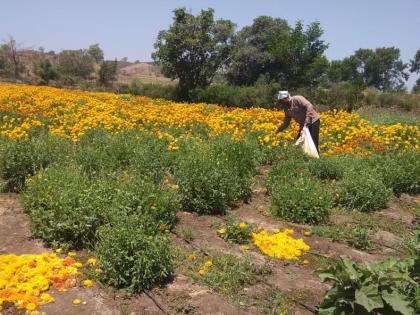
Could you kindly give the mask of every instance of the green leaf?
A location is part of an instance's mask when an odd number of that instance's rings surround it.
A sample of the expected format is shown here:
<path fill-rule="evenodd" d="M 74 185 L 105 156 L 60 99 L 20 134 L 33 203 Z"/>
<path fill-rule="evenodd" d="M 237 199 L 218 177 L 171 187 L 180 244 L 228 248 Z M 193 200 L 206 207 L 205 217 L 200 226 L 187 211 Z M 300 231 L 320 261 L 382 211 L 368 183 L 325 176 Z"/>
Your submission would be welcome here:
<path fill-rule="evenodd" d="M 359 274 L 355 267 L 355 263 L 345 257 L 341 257 L 342 262 L 344 269 L 347 273 L 349 277 L 351 280 L 355 280 L 359 278 Z"/>
<path fill-rule="evenodd" d="M 384 305 L 381 296 L 379 295 L 378 286 L 376 285 L 367 285 L 369 286 L 364 286 L 360 289 L 355 291 L 355 302 L 360 305 L 364 307 L 368 312 L 370 312 L 375 309 L 378 309 L 383 308 Z"/>
<path fill-rule="evenodd" d="M 410 306 L 410 302 L 408 301 L 407 301 L 406 297 L 401 294 L 398 291 L 394 290 L 390 293 L 386 291 L 382 291 L 382 297 L 385 302 L 390 306 L 391 306 L 393 310 L 399 312 L 404 315 L 413 315 L 414 313 L 414 309 Z"/>

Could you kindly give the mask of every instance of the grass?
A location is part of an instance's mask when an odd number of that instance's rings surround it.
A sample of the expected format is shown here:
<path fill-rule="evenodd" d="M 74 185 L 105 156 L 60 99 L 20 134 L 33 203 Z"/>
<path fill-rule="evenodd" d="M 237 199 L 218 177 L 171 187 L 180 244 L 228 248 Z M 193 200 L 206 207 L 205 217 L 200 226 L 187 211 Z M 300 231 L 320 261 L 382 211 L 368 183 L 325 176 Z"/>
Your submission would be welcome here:
<path fill-rule="evenodd" d="M 181 233 L 182 237 L 188 241 L 193 241 L 195 237 L 195 233 L 193 229 L 189 226 L 187 226 L 182 228 Z"/>
<path fill-rule="evenodd" d="M 409 235 L 412 231 L 412 227 L 403 221 L 401 220 L 396 220 L 392 218 L 375 213 L 365 213 L 357 211 L 350 212 L 345 210 L 336 208 L 333 211 L 330 222 L 327 224 L 312 227 L 312 232 L 316 235 L 326 237 L 335 242 L 341 242 L 360 250 L 370 250 L 374 248 L 373 236 L 379 229 L 393 234 L 399 237 L 403 238 Z M 405 202 L 395 198 L 394 203 L 398 205 L 402 204 L 407 208 L 414 208 L 417 206 L 410 203 Z"/>
<path fill-rule="evenodd" d="M 381 108 L 367 107 L 363 107 L 356 112 L 365 119 L 373 123 L 378 124 L 393 124 L 398 123 L 414 125 L 420 126 L 420 115 L 413 112 L 400 111 Z"/>
<path fill-rule="evenodd" d="M 206 257 L 200 253 L 189 251 L 184 247 L 179 247 L 176 251 L 178 266 L 178 272 L 187 275 L 195 281 L 204 285 L 228 297 L 233 301 L 237 301 L 241 290 L 246 286 L 251 285 L 257 282 L 267 275 L 271 273 L 270 267 L 266 264 L 259 266 L 253 264 L 247 256 L 241 258 L 228 254 L 224 254 L 218 253 L 214 254 L 210 257 Z"/>

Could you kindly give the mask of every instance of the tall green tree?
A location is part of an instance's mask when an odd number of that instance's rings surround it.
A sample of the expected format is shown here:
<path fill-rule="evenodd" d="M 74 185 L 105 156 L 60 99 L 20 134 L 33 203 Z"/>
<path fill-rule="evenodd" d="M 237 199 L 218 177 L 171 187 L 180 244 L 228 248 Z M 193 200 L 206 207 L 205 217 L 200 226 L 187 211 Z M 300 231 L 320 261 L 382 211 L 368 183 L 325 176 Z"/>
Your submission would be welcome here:
<path fill-rule="evenodd" d="M 400 55 L 400 49 L 393 47 L 384 47 L 373 50 L 371 49 L 359 49 L 352 55 L 340 61 L 336 61 L 331 63 L 329 71 L 329 77 L 333 82 L 346 81 L 354 84 L 377 88 L 382 91 L 398 91 L 404 89 L 404 85 L 408 78 L 408 74 L 406 70 L 408 65 L 401 60 Z"/>
<path fill-rule="evenodd" d="M 328 69 L 328 61 L 324 54 L 329 45 L 321 38 L 323 34 L 323 30 L 319 22 L 313 22 L 305 29 L 302 22 L 298 21 L 287 37 L 280 40 L 273 38 L 269 50 L 274 57 L 278 66 L 277 81 L 281 82 L 288 88 L 296 88 L 306 86 L 311 86 L 319 84 L 323 79 Z"/>
<path fill-rule="evenodd" d="M 420 49 L 418 49 L 413 60 L 411 60 L 410 65 L 410 71 L 413 73 L 420 74 Z M 413 88 L 413 92 L 420 93 L 420 77 L 419 77 L 416 82 L 416 84 Z"/>
<path fill-rule="evenodd" d="M 66 75 L 80 78 L 87 79 L 94 70 L 94 59 L 88 54 L 86 50 L 64 50 L 58 54 L 58 69 L 60 73 Z"/>
<path fill-rule="evenodd" d="M 49 81 L 58 79 L 59 75 L 55 65 L 53 65 L 49 59 L 45 58 L 38 61 L 33 64 L 33 70 L 36 75 L 40 78 L 40 83 L 43 84 L 47 84 L 50 82 Z"/>
<path fill-rule="evenodd" d="M 102 49 L 100 47 L 98 43 L 92 45 L 90 45 L 87 52 L 95 61 L 97 63 L 99 63 L 103 61 L 104 59 L 104 53 Z"/>
<path fill-rule="evenodd" d="M 109 86 L 112 82 L 116 80 L 117 68 L 117 60 L 113 61 L 103 61 L 100 67 L 99 72 L 99 76 L 98 80 L 101 85 L 105 86 Z"/>
<path fill-rule="evenodd" d="M 282 83 L 286 89 L 318 84 L 325 75 L 329 63 L 323 54 L 328 46 L 321 38 L 323 34 L 323 30 L 318 22 L 311 23 L 305 30 L 302 22 L 298 21 L 294 27 L 290 27 L 284 19 L 261 16 L 255 19 L 252 25 L 243 28 L 235 39 L 235 47 L 230 65 L 227 74 L 228 81 L 233 84 L 246 85 L 254 85 L 261 76 L 271 81 L 276 81 Z"/>
<path fill-rule="evenodd" d="M 205 87 L 209 85 L 217 71 L 227 63 L 232 47 L 232 40 L 234 33 L 235 24 L 228 20 L 214 20 L 214 9 L 203 10 L 196 16 L 187 12 L 185 8 L 179 8 L 174 10 L 173 24 L 166 30 L 160 31 L 154 46 L 156 51 L 151 55 L 155 62 L 160 65 L 164 74 L 173 79 L 179 79 L 179 89 L 180 97 L 184 98 L 188 98 L 189 91 L 197 87 Z"/>
<path fill-rule="evenodd" d="M 275 62 L 275 57 L 270 53 L 269 48 L 273 40 L 281 41 L 289 36 L 290 28 L 286 20 L 278 18 L 274 18 L 267 16 L 258 16 L 250 26 L 246 26 L 239 31 L 234 41 L 234 47 L 228 70 L 226 76 L 229 82 L 236 85 L 252 85 L 263 75 L 270 79 L 276 75 L 279 70 Z"/>

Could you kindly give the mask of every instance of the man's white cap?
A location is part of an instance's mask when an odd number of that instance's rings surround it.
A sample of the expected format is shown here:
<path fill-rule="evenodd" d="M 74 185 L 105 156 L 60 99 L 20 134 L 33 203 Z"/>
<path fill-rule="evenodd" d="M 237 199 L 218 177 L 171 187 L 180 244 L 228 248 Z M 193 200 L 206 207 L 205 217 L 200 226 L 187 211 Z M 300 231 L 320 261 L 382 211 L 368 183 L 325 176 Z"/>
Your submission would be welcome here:
<path fill-rule="evenodd" d="M 279 100 L 289 97 L 290 95 L 288 91 L 279 91 L 278 94 L 278 100 Z"/>

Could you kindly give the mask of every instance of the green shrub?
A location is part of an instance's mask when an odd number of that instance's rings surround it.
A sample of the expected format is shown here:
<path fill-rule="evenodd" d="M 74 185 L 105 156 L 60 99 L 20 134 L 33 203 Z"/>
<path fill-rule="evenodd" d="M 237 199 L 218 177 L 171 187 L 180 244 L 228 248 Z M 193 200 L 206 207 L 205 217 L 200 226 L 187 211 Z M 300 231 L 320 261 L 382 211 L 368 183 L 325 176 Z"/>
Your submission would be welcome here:
<path fill-rule="evenodd" d="M 418 310 L 420 306 L 419 299 L 420 288 L 416 280 L 415 270 L 419 268 L 419 260 L 409 259 L 399 261 L 394 258 L 388 258 L 371 266 L 366 266 L 358 265 L 342 256 L 340 263 L 334 267 L 320 272 L 320 277 L 322 281 L 331 281 L 333 285 L 326 295 L 319 308 L 319 314 L 410 314 L 414 314 L 416 309 Z"/>
<path fill-rule="evenodd" d="M 96 252 L 99 262 L 99 266 L 103 271 L 100 275 L 100 281 L 116 288 L 124 288 L 131 292 L 138 292 L 162 284 L 171 278 L 173 267 L 173 256 L 170 249 L 170 242 L 166 236 L 159 235 L 147 235 L 138 225 L 136 220 L 125 220 L 115 225 L 106 225 L 101 227 L 98 234 L 98 241 L 96 247 Z"/>
<path fill-rule="evenodd" d="M 280 217 L 297 223 L 316 224 L 326 221 L 328 218 L 330 209 L 332 208 L 332 198 L 329 191 L 323 186 L 321 182 L 309 176 L 291 176 L 285 180 L 276 180 L 271 183 L 271 212 Z"/>
<path fill-rule="evenodd" d="M 350 171 L 346 173 L 344 178 L 340 184 L 340 190 L 339 203 L 348 209 L 357 209 L 361 211 L 370 211 L 385 208 L 392 195 L 392 193 L 390 189 L 386 187 L 382 180 L 381 175 L 372 170 L 364 168 L 364 172 Z"/>
<path fill-rule="evenodd" d="M 81 165 L 84 172 L 90 176 L 102 173 L 107 173 L 119 170 L 126 170 L 135 171 L 137 175 L 146 177 L 151 179 L 155 182 L 159 182 L 162 178 L 167 166 L 166 167 L 167 144 L 163 141 L 146 134 L 135 132 L 127 132 L 119 134 L 114 134 L 100 130 L 96 130 L 83 136 L 77 144 L 75 158 L 76 162 Z"/>
<path fill-rule="evenodd" d="M 340 163 L 338 159 L 332 158 L 322 158 L 320 159 L 314 159 L 310 160 L 308 164 L 311 174 L 316 177 L 323 180 L 340 180 L 343 176 L 343 167 Z"/>
<path fill-rule="evenodd" d="M 41 135 L 27 140 L 7 140 L 0 146 L 0 176 L 5 181 L 4 190 L 18 192 L 24 188 L 26 178 L 33 175 L 41 169 L 52 163 L 66 159 L 71 149 L 71 143 L 63 138 L 47 135 Z"/>
<path fill-rule="evenodd" d="M 268 181 L 268 189 L 270 192 L 278 186 L 280 182 L 286 182 L 293 178 L 304 176 L 311 176 L 308 168 L 308 164 L 309 158 L 305 155 L 304 155 L 300 149 L 292 146 L 279 150 L 273 162 L 273 168 L 269 176 Z"/>
<path fill-rule="evenodd" d="M 161 83 L 145 83 L 138 79 L 134 79 L 129 85 L 122 85 L 117 89 L 117 93 L 124 94 L 130 94 L 146 96 L 148 97 L 172 100 L 177 100 L 178 96 L 177 85 L 173 84 Z"/>
<path fill-rule="evenodd" d="M 207 143 L 199 142 L 195 144 L 191 142 L 182 144 L 177 156 L 174 168 L 174 178 L 179 187 L 179 191 L 184 209 L 188 211 L 193 211 L 203 214 L 208 214 L 225 213 L 226 209 L 237 201 L 248 197 L 250 193 L 250 187 L 252 180 L 252 175 L 255 170 L 255 163 L 253 155 L 245 155 L 252 151 L 246 149 L 246 144 L 234 143 L 232 140 L 228 141 L 226 137 L 224 140 L 215 140 L 216 142 L 211 141 Z M 239 152 L 245 153 L 240 157 L 235 154 Z"/>
<path fill-rule="evenodd" d="M 222 84 L 214 84 L 204 89 L 198 88 L 190 91 L 190 101 L 197 102 L 202 102 L 227 106 L 234 106 L 247 108 L 256 106 L 261 107 L 270 108 L 274 106 L 275 96 L 276 92 L 280 89 L 279 85 L 275 83 L 269 84 L 257 84 L 254 86 L 237 86 Z"/>
<path fill-rule="evenodd" d="M 255 139 L 232 140 L 230 136 L 220 136 L 210 141 L 210 147 L 214 155 L 220 160 L 232 166 L 237 171 L 239 176 L 251 176 L 255 175 L 257 166 L 261 164 L 263 156 L 258 143 Z"/>
<path fill-rule="evenodd" d="M 31 217 L 33 235 L 40 238 L 52 245 L 69 248 L 92 248 L 96 241 L 96 234 L 99 227 L 105 224 L 113 224 L 128 216 L 133 217 L 138 216 L 144 219 L 142 229 L 149 234 L 158 233 L 161 224 L 169 228 L 175 223 L 176 213 L 180 208 L 176 194 L 140 178 L 134 178 L 127 174 L 122 174 L 120 178 L 112 178 L 104 176 L 93 179 L 86 178 L 79 167 L 71 166 L 65 167 L 60 166 L 48 168 L 33 178 L 22 195 L 24 204 Z"/>
<path fill-rule="evenodd" d="M 400 195 L 402 193 L 416 194 L 420 193 L 420 152 L 407 152 L 405 153 L 388 155 L 388 156 L 377 157 L 376 161 L 382 158 L 382 163 L 379 162 L 376 164 L 377 170 L 382 176 L 384 182 L 387 187 L 391 188 L 396 195 Z"/>

